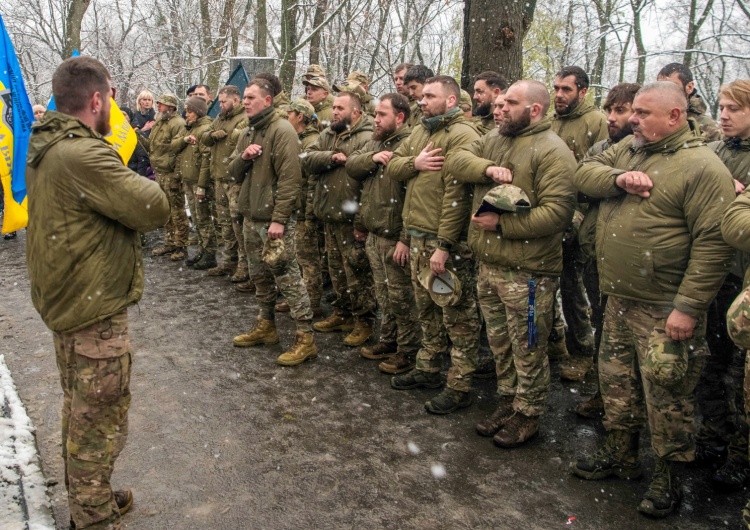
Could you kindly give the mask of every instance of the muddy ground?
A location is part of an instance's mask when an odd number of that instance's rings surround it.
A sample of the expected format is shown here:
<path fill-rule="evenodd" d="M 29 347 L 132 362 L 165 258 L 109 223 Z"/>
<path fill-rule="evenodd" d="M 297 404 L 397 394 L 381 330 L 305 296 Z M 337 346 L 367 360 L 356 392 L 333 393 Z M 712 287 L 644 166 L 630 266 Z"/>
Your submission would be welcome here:
<path fill-rule="evenodd" d="M 553 391 L 539 437 L 520 449 L 502 450 L 474 433 L 474 424 L 494 409 L 494 380 L 475 381 L 476 405 L 446 417 L 426 414 L 422 403 L 438 391 L 394 391 L 375 365 L 341 344 L 342 334 L 316 335 L 321 356 L 296 368 L 279 367 L 274 360 L 292 340 L 293 322 L 287 314 L 277 317 L 282 342 L 279 346 L 244 349 L 232 348 L 231 337 L 250 328 L 257 312 L 252 295 L 237 293 L 226 279 L 217 279 L 146 253 L 146 291 L 140 305 L 130 309 L 131 336 L 135 350 L 129 442 L 117 465 L 113 485 L 132 488 L 136 499 L 133 511 L 124 517 L 124 527 L 133 530 L 353 528 L 454 529 L 472 528 L 525 529 L 695 529 L 740 528 L 740 513 L 748 493 L 718 494 L 705 484 L 709 470 L 688 470 L 685 500 L 677 515 L 658 522 L 644 517 L 635 510 L 649 480 L 585 482 L 567 473 L 568 463 L 578 455 L 594 449 L 604 433 L 599 422 L 579 419 L 570 411 L 580 396 L 594 392 L 590 383 L 560 384 L 558 367 L 553 367 Z M 0 347 L 35 426 L 45 474 L 53 484 L 50 493 L 58 528 L 67 528 L 68 515 L 60 455 L 59 414 L 61 395 L 50 334 L 31 305 L 22 231 L 16 241 L 0 241 Z M 643 458 L 648 478 L 654 462 L 649 448 Z M 148 242 L 154 247 L 158 235 L 151 235 Z M 646 433 L 641 446 L 649 447 Z"/>

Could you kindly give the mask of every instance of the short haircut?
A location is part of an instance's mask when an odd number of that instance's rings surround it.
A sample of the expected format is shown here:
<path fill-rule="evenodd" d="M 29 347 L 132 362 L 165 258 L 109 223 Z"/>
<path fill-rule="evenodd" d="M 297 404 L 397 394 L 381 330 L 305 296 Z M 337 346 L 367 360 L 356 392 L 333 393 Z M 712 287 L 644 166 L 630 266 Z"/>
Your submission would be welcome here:
<path fill-rule="evenodd" d="M 730 99 L 735 102 L 743 108 L 750 108 L 750 80 L 736 80 L 720 87 L 719 97 L 725 97 Z"/>
<path fill-rule="evenodd" d="M 225 94 L 231 97 L 242 98 L 238 87 L 234 85 L 227 85 L 219 89 L 218 94 Z"/>
<path fill-rule="evenodd" d="M 456 104 L 457 106 L 460 99 L 460 87 L 457 82 L 453 77 L 445 75 L 439 75 L 428 78 L 425 82 L 424 85 L 435 83 L 441 84 L 448 95 L 454 95 L 456 98 Z"/>
<path fill-rule="evenodd" d="M 70 57 L 62 62 L 53 75 L 52 80 L 52 89 L 57 109 L 61 112 L 66 114 L 75 115 L 84 109 L 89 101 L 96 92 L 101 92 L 103 99 L 111 96 L 109 83 L 110 77 L 109 73 L 104 65 L 96 59 L 86 56 Z"/>
<path fill-rule="evenodd" d="M 408 84 L 412 81 L 415 81 L 420 84 L 424 85 L 427 79 L 433 77 L 434 75 L 433 71 L 423 65 L 416 65 L 408 68 L 408 69 L 404 77 L 404 84 Z"/>
<path fill-rule="evenodd" d="M 143 90 L 137 95 L 136 102 L 136 109 L 138 112 L 142 112 L 142 108 L 140 104 L 140 101 L 145 98 L 149 98 L 150 99 L 155 103 L 153 93 L 148 90 Z"/>
<path fill-rule="evenodd" d="M 352 109 L 355 110 L 362 111 L 362 100 L 357 94 L 350 91 L 343 91 L 338 93 L 335 97 L 337 99 L 344 97 L 349 98 Z"/>
<path fill-rule="evenodd" d="M 395 73 L 399 72 L 403 70 L 407 70 L 413 66 L 415 66 L 410 63 L 401 63 L 395 66 L 394 65 L 393 72 Z"/>
<path fill-rule="evenodd" d="M 692 73 L 688 67 L 681 63 L 669 63 L 662 68 L 657 75 L 657 79 L 661 77 L 668 78 L 676 72 L 683 87 L 694 80 Z"/>
<path fill-rule="evenodd" d="M 255 79 L 261 79 L 266 81 L 271 86 L 272 90 L 272 96 L 274 97 L 282 92 L 282 86 L 280 81 L 278 77 L 272 73 L 263 71 L 255 75 Z"/>
<path fill-rule="evenodd" d="M 252 86 L 257 86 L 260 90 L 264 97 L 269 96 L 273 99 L 274 95 L 273 88 L 271 84 L 266 79 L 256 77 L 249 82 L 245 89 L 246 90 Z"/>
<path fill-rule="evenodd" d="M 380 97 L 380 101 L 390 101 L 395 113 L 403 113 L 405 122 L 409 119 L 411 112 L 409 102 L 404 96 L 398 93 L 388 93 Z"/>
<path fill-rule="evenodd" d="M 498 72 L 492 71 L 487 70 L 480 73 L 476 76 L 475 81 L 484 81 L 489 87 L 494 88 L 498 88 L 502 91 L 508 89 L 508 84 L 506 80 Z"/>
<path fill-rule="evenodd" d="M 685 117 L 688 105 L 687 98 L 683 89 L 676 84 L 670 81 L 657 81 L 645 85 L 637 92 L 636 97 L 647 93 L 655 92 L 664 98 L 666 103 L 672 108 L 679 107 Z"/>
<path fill-rule="evenodd" d="M 570 76 L 575 76 L 575 83 L 579 90 L 588 89 L 589 85 L 589 78 L 585 71 L 581 68 L 577 66 L 566 66 L 556 73 L 556 77 L 563 79 Z"/>
<path fill-rule="evenodd" d="M 632 104 L 636 94 L 641 89 L 641 85 L 637 83 L 621 83 L 611 88 L 606 97 L 603 107 L 605 110 L 617 105 L 628 104 Z"/>
<path fill-rule="evenodd" d="M 197 90 L 199 88 L 204 88 L 207 94 L 210 95 L 211 95 L 211 90 L 208 85 L 203 84 L 199 84 L 195 86 L 195 90 Z"/>

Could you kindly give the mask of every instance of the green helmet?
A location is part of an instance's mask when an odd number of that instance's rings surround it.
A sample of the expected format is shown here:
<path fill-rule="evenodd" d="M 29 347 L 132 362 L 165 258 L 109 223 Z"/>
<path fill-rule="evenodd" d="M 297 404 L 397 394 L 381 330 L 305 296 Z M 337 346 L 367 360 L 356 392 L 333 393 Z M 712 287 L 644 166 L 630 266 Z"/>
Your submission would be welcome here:
<path fill-rule="evenodd" d="M 490 190 L 484 197 L 481 205 L 475 215 L 486 212 L 493 212 L 497 213 L 510 212 L 520 213 L 529 211 L 531 208 L 530 200 L 527 194 L 520 188 L 511 184 L 502 184 Z"/>

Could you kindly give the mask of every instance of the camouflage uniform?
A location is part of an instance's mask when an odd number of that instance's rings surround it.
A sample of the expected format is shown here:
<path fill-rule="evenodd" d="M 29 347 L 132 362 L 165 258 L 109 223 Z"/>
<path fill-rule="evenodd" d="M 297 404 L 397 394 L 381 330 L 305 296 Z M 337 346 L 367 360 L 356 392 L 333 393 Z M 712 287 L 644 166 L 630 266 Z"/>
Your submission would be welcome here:
<path fill-rule="evenodd" d="M 297 259 L 310 300 L 311 306 L 316 309 L 321 306 L 323 289 L 322 262 L 320 247 L 320 238 L 323 232 L 323 226 L 313 219 L 307 221 L 306 214 L 309 176 L 303 170 L 303 181 L 300 195 L 302 199 L 297 216 L 299 223 L 296 229 L 296 245 Z M 301 150 L 303 154 L 310 146 L 316 142 L 319 136 L 317 125 L 310 123 L 304 131 L 298 134 Z"/>
<path fill-rule="evenodd" d="M 695 120 L 706 143 L 718 141 L 722 139 L 722 132 L 720 127 L 707 113 L 707 107 L 702 98 L 698 94 L 695 90 L 692 95 L 688 98 L 688 108 L 687 112 L 688 118 Z"/>
<path fill-rule="evenodd" d="M 365 248 L 365 243 L 356 241 L 354 237 L 354 228 L 352 224 L 336 222 L 325 222 L 324 226 L 325 236 L 325 248 L 328 255 L 328 266 L 333 288 L 336 293 L 336 299 L 331 305 L 336 308 L 337 313 L 345 317 L 352 315 L 362 320 L 373 321 L 376 307 L 376 301 L 374 296 L 372 272 Z"/>

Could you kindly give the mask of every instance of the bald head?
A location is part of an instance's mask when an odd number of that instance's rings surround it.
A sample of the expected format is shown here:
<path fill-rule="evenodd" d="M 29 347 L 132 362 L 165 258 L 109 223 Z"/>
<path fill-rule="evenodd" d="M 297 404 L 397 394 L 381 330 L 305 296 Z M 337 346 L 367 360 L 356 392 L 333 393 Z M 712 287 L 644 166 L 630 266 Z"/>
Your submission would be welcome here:
<path fill-rule="evenodd" d="M 637 92 L 636 97 L 640 95 L 649 93 L 654 95 L 666 106 L 670 108 L 678 108 L 683 114 L 687 113 L 688 103 L 684 92 L 677 84 L 667 81 L 657 81 L 644 86 Z"/>
<path fill-rule="evenodd" d="M 687 124 L 687 100 L 680 86 L 670 82 L 662 81 L 646 85 L 638 91 L 632 105 L 633 113 L 629 120 L 633 129 L 634 145 L 640 146 L 662 140 Z"/>
<path fill-rule="evenodd" d="M 548 90 L 545 85 L 538 81 L 532 80 L 523 80 L 513 83 L 523 90 L 526 100 L 530 105 L 535 104 L 541 105 L 541 114 L 542 116 L 546 115 L 550 105 L 550 95 Z"/>

